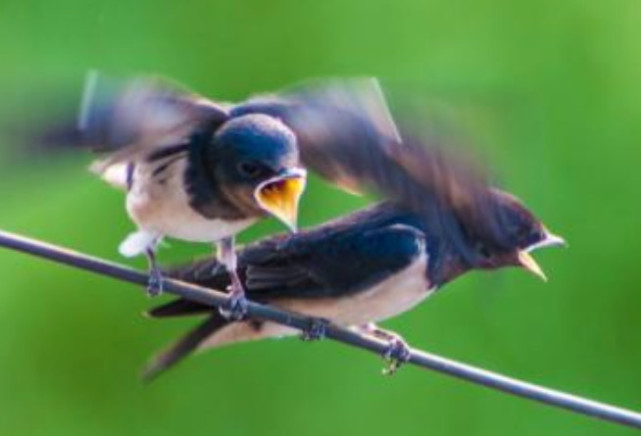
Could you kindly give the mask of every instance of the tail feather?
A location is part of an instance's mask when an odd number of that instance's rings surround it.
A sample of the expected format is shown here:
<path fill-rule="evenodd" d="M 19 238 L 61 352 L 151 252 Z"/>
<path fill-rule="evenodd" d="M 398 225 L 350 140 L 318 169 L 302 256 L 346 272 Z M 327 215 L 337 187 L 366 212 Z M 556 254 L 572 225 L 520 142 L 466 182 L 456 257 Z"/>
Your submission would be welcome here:
<path fill-rule="evenodd" d="M 150 382 L 169 369 L 174 366 L 194 351 L 213 334 L 230 323 L 225 318 L 216 311 L 213 311 L 211 316 L 168 348 L 152 358 L 144 368 L 142 377 L 145 382 Z"/>

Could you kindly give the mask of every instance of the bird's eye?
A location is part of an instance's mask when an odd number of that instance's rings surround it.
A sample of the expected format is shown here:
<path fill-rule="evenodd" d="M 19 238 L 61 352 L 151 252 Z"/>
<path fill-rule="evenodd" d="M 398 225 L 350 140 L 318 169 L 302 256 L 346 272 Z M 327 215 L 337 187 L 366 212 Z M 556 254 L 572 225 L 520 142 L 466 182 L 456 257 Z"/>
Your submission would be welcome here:
<path fill-rule="evenodd" d="M 251 177 L 255 177 L 259 175 L 261 171 L 260 166 L 252 162 L 245 161 L 238 164 L 238 168 L 239 172 L 244 176 Z"/>

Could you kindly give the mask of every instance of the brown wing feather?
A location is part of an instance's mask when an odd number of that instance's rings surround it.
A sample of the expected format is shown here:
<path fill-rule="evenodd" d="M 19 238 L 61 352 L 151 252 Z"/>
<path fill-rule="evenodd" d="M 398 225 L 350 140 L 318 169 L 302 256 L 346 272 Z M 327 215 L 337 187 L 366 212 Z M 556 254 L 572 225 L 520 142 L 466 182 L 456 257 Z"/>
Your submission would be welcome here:
<path fill-rule="evenodd" d="M 255 112 L 260 112 L 279 117 L 295 131 L 298 137 L 301 157 L 305 164 L 332 182 L 347 189 L 360 191 L 370 189 L 418 213 L 434 233 L 455 246 L 469 262 L 475 264 L 481 260 L 477 249 L 467 241 L 481 239 L 493 248 L 509 247 L 512 243 L 500 216 L 500 211 L 482 172 L 463 157 L 440 147 L 407 120 L 396 125 L 391 116 L 377 82 L 371 80 L 332 81 L 319 83 L 270 97 L 260 97 L 231 110 L 232 115 Z"/>

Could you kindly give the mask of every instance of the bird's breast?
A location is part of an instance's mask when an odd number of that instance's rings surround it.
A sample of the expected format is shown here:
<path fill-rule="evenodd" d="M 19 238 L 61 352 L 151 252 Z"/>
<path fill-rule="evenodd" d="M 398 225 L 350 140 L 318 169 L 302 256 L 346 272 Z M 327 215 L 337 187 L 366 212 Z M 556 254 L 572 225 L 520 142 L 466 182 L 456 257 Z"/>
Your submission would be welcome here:
<path fill-rule="evenodd" d="M 154 174 L 155 166 L 148 164 L 137 164 L 133 174 L 131 187 L 127 196 L 127 211 L 134 222 L 142 229 L 178 239 L 194 242 L 214 242 L 242 231 L 256 221 L 256 218 L 239 219 L 231 220 L 206 218 L 191 207 L 189 198 L 184 185 L 184 176 L 186 161 L 182 159 L 173 163 L 160 174 Z"/>

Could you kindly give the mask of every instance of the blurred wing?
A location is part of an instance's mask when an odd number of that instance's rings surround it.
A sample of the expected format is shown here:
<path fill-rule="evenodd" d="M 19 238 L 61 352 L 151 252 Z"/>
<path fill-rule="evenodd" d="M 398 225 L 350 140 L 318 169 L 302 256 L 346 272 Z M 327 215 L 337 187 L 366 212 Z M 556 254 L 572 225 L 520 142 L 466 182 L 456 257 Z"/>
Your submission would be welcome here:
<path fill-rule="evenodd" d="M 297 133 L 302 161 L 329 180 L 343 188 L 353 191 L 361 191 L 368 188 L 420 214 L 432 233 L 441 236 L 455 246 L 465 259 L 472 263 L 480 261 L 475 248 L 468 243 L 475 235 L 484 239 L 486 243 L 501 247 L 508 245 L 507 234 L 497 218 L 497 210 L 482 172 L 464 157 L 447 152 L 431 142 L 431 138 L 416 133 L 425 129 L 414 129 L 408 121 L 398 125 L 393 120 L 378 82 L 373 79 L 356 79 L 343 81 L 336 80 L 318 83 L 270 97 L 259 97 L 233 109 L 232 114 L 260 112 L 279 117 Z"/>
<path fill-rule="evenodd" d="M 328 180 L 346 190 L 357 192 L 364 190 L 368 181 L 363 179 L 370 154 L 382 154 L 385 142 L 399 142 L 399 136 L 378 81 L 372 78 L 363 79 L 333 80 L 321 81 L 302 86 L 271 96 L 258 96 L 231 110 L 233 116 L 256 112 L 268 114 L 279 118 L 293 129 L 297 135 L 302 162 Z"/>
<path fill-rule="evenodd" d="M 75 125 L 69 121 L 58 130 L 62 132 L 75 132 L 73 140 L 69 141 L 70 135 L 59 135 L 59 139 L 50 142 L 73 142 L 65 145 L 75 145 L 89 148 L 96 152 L 107 154 L 102 168 L 112 164 L 125 161 L 135 161 L 143 156 L 183 142 L 197 128 L 208 123 L 220 123 L 227 119 L 227 114 L 223 108 L 208 100 L 167 81 L 152 77 L 139 77 L 127 80 L 114 80 L 100 77 L 96 71 L 88 74 L 78 116 Z"/>

